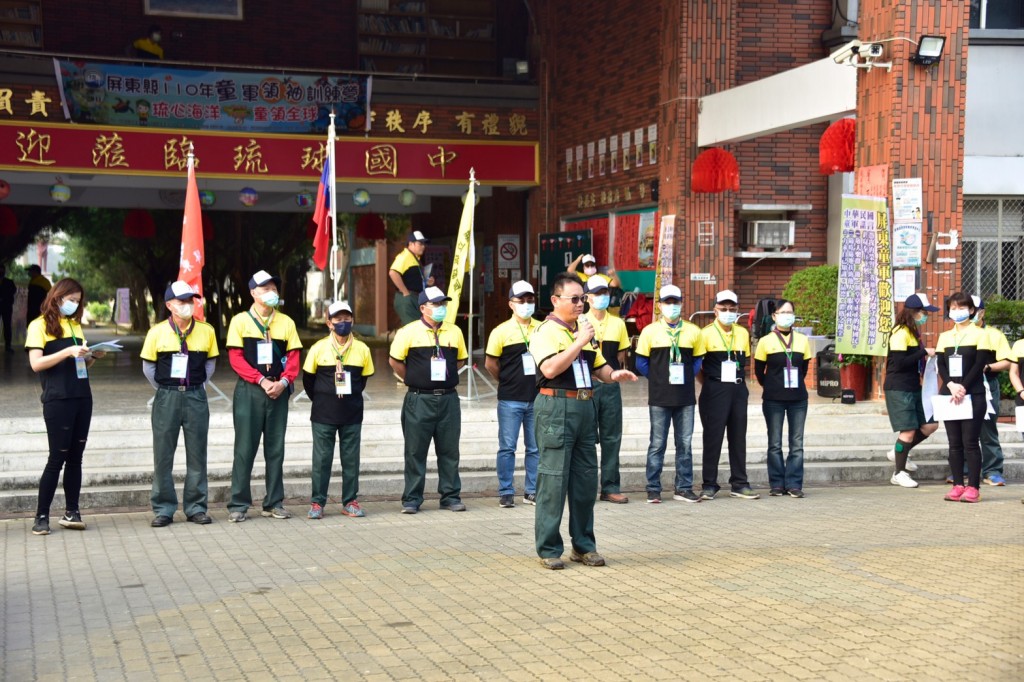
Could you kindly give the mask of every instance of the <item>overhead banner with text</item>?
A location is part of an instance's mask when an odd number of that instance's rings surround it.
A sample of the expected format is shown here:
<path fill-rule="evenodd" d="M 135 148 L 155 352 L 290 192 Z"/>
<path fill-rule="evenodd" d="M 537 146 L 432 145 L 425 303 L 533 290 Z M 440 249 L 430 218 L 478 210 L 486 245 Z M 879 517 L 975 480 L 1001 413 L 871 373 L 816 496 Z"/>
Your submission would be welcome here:
<path fill-rule="evenodd" d="M 837 302 L 836 351 L 841 354 L 886 355 L 889 334 L 893 324 L 892 250 L 886 198 L 843 194 L 842 201 L 841 245 Z"/>

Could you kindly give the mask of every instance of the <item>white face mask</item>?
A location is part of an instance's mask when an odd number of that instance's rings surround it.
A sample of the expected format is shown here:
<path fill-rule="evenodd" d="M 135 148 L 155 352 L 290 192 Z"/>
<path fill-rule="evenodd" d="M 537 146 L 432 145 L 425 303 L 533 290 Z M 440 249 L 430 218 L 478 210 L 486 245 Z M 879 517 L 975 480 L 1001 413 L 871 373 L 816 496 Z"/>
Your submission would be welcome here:
<path fill-rule="evenodd" d="M 718 320 L 723 324 L 728 325 L 732 325 L 738 320 L 739 316 L 739 312 L 729 311 L 720 311 L 716 314 L 718 315 Z"/>
<path fill-rule="evenodd" d="M 527 319 L 532 317 L 535 311 L 535 304 L 531 303 L 518 303 L 514 304 L 516 316 L 522 319 Z"/>
<path fill-rule="evenodd" d="M 80 303 L 70 300 L 64 300 L 59 307 L 60 313 L 66 317 L 74 315 L 77 311 Z"/>
<path fill-rule="evenodd" d="M 177 306 L 176 313 L 178 317 L 184 320 L 187 320 L 192 318 L 194 311 L 194 304 L 188 303 L 184 303 Z"/>
<path fill-rule="evenodd" d="M 280 300 L 278 293 L 275 291 L 269 291 L 263 294 L 262 294 L 260 298 L 261 302 L 270 307 L 275 307 L 279 304 Z"/>
<path fill-rule="evenodd" d="M 777 313 L 775 318 L 776 326 L 780 328 L 787 329 L 791 328 L 795 321 L 795 313 Z"/>
<path fill-rule="evenodd" d="M 951 309 L 949 313 L 949 318 L 956 323 L 960 323 L 964 322 L 970 318 L 970 314 L 968 309 Z"/>
<path fill-rule="evenodd" d="M 670 321 L 675 321 L 681 316 L 681 304 L 662 304 L 661 309 L 663 316 Z"/>

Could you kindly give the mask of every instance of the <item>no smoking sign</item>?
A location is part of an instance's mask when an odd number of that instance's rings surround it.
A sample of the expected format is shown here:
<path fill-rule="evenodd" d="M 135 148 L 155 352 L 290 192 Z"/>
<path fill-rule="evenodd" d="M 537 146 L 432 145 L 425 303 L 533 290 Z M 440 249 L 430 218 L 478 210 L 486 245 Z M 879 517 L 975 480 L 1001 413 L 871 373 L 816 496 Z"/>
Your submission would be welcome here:
<path fill-rule="evenodd" d="M 497 242 L 497 268 L 502 269 L 506 268 L 513 269 L 520 268 L 520 239 L 518 235 L 498 235 Z"/>

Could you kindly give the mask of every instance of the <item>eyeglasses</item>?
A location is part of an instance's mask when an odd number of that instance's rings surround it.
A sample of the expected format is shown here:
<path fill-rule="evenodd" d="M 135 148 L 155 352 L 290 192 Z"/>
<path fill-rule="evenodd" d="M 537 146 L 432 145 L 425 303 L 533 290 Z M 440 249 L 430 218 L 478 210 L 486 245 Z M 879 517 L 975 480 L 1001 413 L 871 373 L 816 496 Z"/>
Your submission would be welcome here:
<path fill-rule="evenodd" d="M 564 300 L 569 300 L 572 305 L 579 305 L 585 301 L 585 296 L 568 296 L 558 295 L 557 297 Z"/>

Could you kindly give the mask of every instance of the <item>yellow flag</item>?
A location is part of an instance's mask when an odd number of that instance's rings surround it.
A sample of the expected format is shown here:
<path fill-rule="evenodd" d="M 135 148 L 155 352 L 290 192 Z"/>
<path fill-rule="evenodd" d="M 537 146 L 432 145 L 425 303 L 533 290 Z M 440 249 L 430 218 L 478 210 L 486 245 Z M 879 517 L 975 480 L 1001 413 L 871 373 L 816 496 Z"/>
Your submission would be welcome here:
<path fill-rule="evenodd" d="M 475 202 L 475 180 L 471 179 L 466 195 L 456 243 L 448 291 L 448 295 L 452 300 L 447 307 L 446 322 L 454 323 L 457 315 L 466 271 L 471 273 L 475 265 L 475 254 L 473 233 Z"/>

